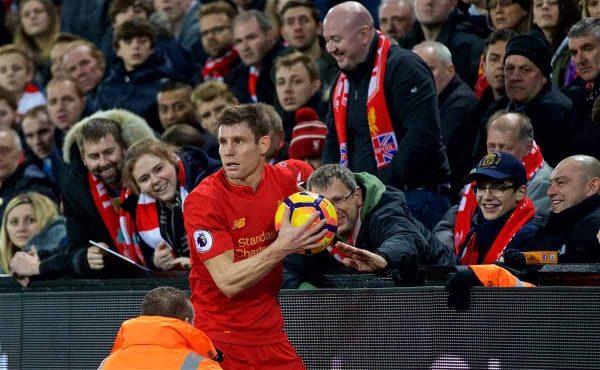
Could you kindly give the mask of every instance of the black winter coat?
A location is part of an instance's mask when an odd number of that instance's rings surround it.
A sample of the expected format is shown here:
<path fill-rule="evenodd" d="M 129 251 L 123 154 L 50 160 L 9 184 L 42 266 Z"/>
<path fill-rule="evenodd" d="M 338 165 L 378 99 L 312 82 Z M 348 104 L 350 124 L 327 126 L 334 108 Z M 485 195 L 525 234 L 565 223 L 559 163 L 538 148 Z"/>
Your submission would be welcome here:
<path fill-rule="evenodd" d="M 597 238 L 597 234 L 600 229 L 600 194 L 596 194 L 573 206 L 559 213 L 551 213 L 550 217 L 545 227 L 538 231 L 529 250 L 559 251 L 558 259 L 559 263 L 600 263 L 600 244 Z"/>
<path fill-rule="evenodd" d="M 393 186 L 402 190 L 411 190 L 421 187 L 436 187 L 441 184 L 449 182 L 449 166 L 440 132 L 438 102 L 432 75 L 425 63 L 415 54 L 397 45 L 392 45 L 389 51 L 384 82 L 387 105 L 398 143 L 398 152 L 394 157 L 390 166 L 377 170 L 367 119 L 367 103 L 368 87 L 377 47 L 378 37 L 374 37 L 366 61 L 358 65 L 355 71 L 348 73 L 349 89 L 347 116 L 347 131 L 349 162 L 349 168 L 354 172 L 367 172 L 376 175 L 384 184 Z M 328 130 L 323 157 L 323 163 L 339 163 L 340 158 L 338 137 L 333 118 L 332 95 L 327 122 Z"/>
<path fill-rule="evenodd" d="M 414 275 L 419 265 L 453 265 L 456 261 L 453 251 L 446 247 L 422 224 L 409 213 L 403 192 L 391 187 L 387 187 L 376 207 L 363 219 L 354 247 L 384 254 L 392 269 L 397 269 L 401 274 Z M 283 288 L 297 288 L 304 282 L 308 282 L 318 287 L 329 286 L 326 275 L 356 273 L 356 271 L 347 268 L 326 252 L 305 255 L 295 254 L 284 258 L 284 273 Z"/>

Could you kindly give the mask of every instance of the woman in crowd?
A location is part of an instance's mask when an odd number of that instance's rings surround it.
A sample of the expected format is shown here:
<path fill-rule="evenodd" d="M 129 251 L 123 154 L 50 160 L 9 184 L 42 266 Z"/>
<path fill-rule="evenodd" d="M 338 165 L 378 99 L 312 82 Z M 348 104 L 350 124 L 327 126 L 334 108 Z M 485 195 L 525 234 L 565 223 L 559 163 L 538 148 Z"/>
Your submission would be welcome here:
<path fill-rule="evenodd" d="M 144 243 L 154 249 L 154 256 L 153 261 L 156 267 L 163 270 L 168 270 L 181 268 L 189 269 L 190 265 L 188 241 L 183 222 L 182 205 L 188 193 L 204 178 L 220 168 L 220 163 L 216 160 L 209 157 L 200 149 L 190 146 L 185 146 L 178 152 L 168 145 L 159 141 L 150 139 L 141 141 L 130 147 L 126 155 L 123 173 L 128 184 L 140 196 L 136 205 L 122 205 L 126 210 L 135 217 L 135 228 Z"/>
<path fill-rule="evenodd" d="M 531 0 L 490 0 L 488 4 L 490 16 L 494 29 L 497 30 L 508 29 L 520 33 L 525 33 L 529 31 L 531 27 Z"/>
<path fill-rule="evenodd" d="M 600 0 L 583 0 L 582 12 L 582 16 L 585 18 L 592 17 L 600 17 Z"/>
<path fill-rule="evenodd" d="M 568 42 L 567 35 L 571 26 L 580 19 L 580 14 L 576 0 L 534 0 L 533 7 L 533 22 L 541 31 L 551 46 L 553 53 L 552 63 L 553 71 L 552 76 L 553 84 L 559 87 L 567 85 L 575 78 L 575 66 L 571 62 L 571 56 L 568 47 Z"/>
<path fill-rule="evenodd" d="M 27 51 L 31 56 L 40 70 L 49 63 L 49 55 L 54 39 L 60 31 L 60 22 L 57 10 L 51 0 L 25 0 L 20 2 L 18 14 L 19 16 L 19 22 L 14 35 L 14 43 Z"/>
<path fill-rule="evenodd" d="M 33 192 L 28 192 L 16 196 L 8 203 L 3 217 L 0 232 L 0 269 L 2 273 L 13 274 L 20 283 L 26 287 L 31 277 L 53 278 L 68 275 L 72 269 L 67 250 L 67 244 L 65 219 L 59 215 L 56 205 L 46 196 Z"/>

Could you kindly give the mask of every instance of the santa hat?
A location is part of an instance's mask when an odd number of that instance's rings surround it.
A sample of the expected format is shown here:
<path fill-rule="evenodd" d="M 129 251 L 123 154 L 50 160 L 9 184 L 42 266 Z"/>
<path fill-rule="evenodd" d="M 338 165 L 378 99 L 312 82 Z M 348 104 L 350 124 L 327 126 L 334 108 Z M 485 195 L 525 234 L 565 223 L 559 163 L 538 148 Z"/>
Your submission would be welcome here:
<path fill-rule="evenodd" d="M 297 112 L 296 117 L 297 123 L 292 132 L 292 137 L 289 148 L 289 158 L 303 160 L 307 158 L 320 158 L 323 152 L 327 130 L 327 126 L 322 122 L 318 120 L 316 113 L 312 114 L 307 114 L 301 111 L 305 109 L 315 111 L 309 108 L 302 108 Z"/>

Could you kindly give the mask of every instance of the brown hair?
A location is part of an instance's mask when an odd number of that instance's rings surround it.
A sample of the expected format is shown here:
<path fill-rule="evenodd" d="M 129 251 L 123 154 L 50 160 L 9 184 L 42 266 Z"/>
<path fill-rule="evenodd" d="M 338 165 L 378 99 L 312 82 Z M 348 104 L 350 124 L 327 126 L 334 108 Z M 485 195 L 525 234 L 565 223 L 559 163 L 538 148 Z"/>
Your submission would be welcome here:
<path fill-rule="evenodd" d="M 189 145 L 201 148 L 205 145 L 205 141 L 201 133 L 197 129 L 192 126 L 188 124 L 176 124 L 164 130 L 166 131 L 161 135 L 162 141 L 173 146 L 178 147 Z"/>
<path fill-rule="evenodd" d="M 113 24 L 115 21 L 116 15 L 131 6 L 141 8 L 149 17 L 152 13 L 152 9 L 145 1 L 135 0 L 113 0 L 109 8 L 108 14 L 111 21 Z"/>
<path fill-rule="evenodd" d="M 156 31 L 149 21 L 140 19 L 132 19 L 125 22 L 118 27 L 115 31 L 113 37 L 113 46 L 116 51 L 119 45 L 119 41 L 127 41 L 132 39 L 136 37 L 145 37 L 149 38 L 151 43 L 151 47 L 154 47 L 156 41 L 157 33 Z"/>
<path fill-rule="evenodd" d="M 228 3 L 224 1 L 217 1 L 206 4 L 201 6 L 197 13 L 198 20 L 205 16 L 213 14 L 224 14 L 232 21 L 238 15 L 237 10 Z"/>
<path fill-rule="evenodd" d="M 295 51 L 277 58 L 275 64 L 275 75 L 280 68 L 289 68 L 296 64 L 302 63 L 308 71 L 311 81 L 320 80 L 320 73 L 319 68 L 315 61 L 309 56 L 305 54 L 300 52 Z"/>
<path fill-rule="evenodd" d="M 196 107 L 203 102 L 209 102 L 219 97 L 223 97 L 227 102 L 231 103 L 235 103 L 235 97 L 231 92 L 227 84 L 219 81 L 214 80 L 210 80 L 203 83 L 197 86 L 193 91 L 191 97 L 192 104 Z"/>
<path fill-rule="evenodd" d="M 48 94 L 49 89 L 54 85 L 61 82 L 70 82 L 74 85 L 75 93 L 82 99 L 84 99 L 85 95 L 85 93 L 78 83 L 78 81 L 70 77 L 61 75 L 61 76 L 54 77 L 47 83 L 46 88 L 46 94 Z"/>
<path fill-rule="evenodd" d="M 19 54 L 25 61 L 26 67 L 28 72 L 32 72 L 34 67 L 32 60 L 24 49 L 19 46 L 15 44 L 9 44 L 0 46 L 0 56 L 12 54 Z"/>
<path fill-rule="evenodd" d="M 269 136 L 270 128 L 269 118 L 264 110 L 254 104 L 240 104 L 238 105 L 232 105 L 225 108 L 217 123 L 217 127 L 224 126 L 230 126 L 242 123 L 246 123 L 254 135 L 257 145 L 261 137 Z"/>
<path fill-rule="evenodd" d="M 159 316 L 175 318 L 184 321 L 193 317 L 194 313 L 191 307 L 189 298 L 179 289 L 169 286 L 163 286 L 150 290 L 144 297 L 141 308 L 141 314 L 151 316 Z"/>
<path fill-rule="evenodd" d="M 141 189 L 133 175 L 133 170 L 138 160 L 145 154 L 150 154 L 167 161 L 177 169 L 178 168 L 176 156 L 176 150 L 170 145 L 154 139 L 144 139 L 131 146 L 127 151 L 125 157 L 123 171 L 123 178 L 125 183 L 139 195 Z"/>
<path fill-rule="evenodd" d="M 286 12 L 290 9 L 300 7 L 304 7 L 310 9 L 313 20 L 318 24 L 320 23 L 320 12 L 318 8 L 313 5 L 312 1 L 300 0 L 292 0 L 285 3 L 281 10 L 281 11 L 278 15 L 281 21 L 283 21 L 284 16 Z"/>
<path fill-rule="evenodd" d="M 21 18 L 20 13 L 25 4 L 31 1 L 37 1 L 44 7 L 49 17 L 49 22 L 48 29 L 36 40 L 24 32 L 21 22 L 17 25 L 13 39 L 16 44 L 37 55 L 36 62 L 40 64 L 48 62 L 50 50 L 54 42 L 54 38 L 60 33 L 60 20 L 58 14 L 57 8 L 51 0 L 22 0 L 19 5 L 19 19 Z"/>
<path fill-rule="evenodd" d="M 124 148 L 126 147 L 122 138 L 119 125 L 113 120 L 102 118 L 92 118 L 84 123 L 80 130 L 76 140 L 80 152 L 83 156 L 83 147 L 84 143 L 96 143 L 106 136 L 110 135 Z"/>
<path fill-rule="evenodd" d="M 40 105 L 34 107 L 30 109 L 24 114 L 22 119 L 21 122 L 22 122 L 27 118 L 35 118 L 40 114 L 44 114 L 46 117 L 47 122 L 51 124 L 50 118 L 46 105 Z"/>

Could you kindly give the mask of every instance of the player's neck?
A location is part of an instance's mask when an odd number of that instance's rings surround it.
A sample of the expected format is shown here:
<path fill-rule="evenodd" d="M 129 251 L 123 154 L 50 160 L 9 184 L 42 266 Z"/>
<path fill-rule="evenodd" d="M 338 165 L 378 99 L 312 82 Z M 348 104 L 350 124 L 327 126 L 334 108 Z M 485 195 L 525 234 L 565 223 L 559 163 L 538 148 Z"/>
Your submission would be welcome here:
<path fill-rule="evenodd" d="M 235 185 L 242 186 L 247 186 L 252 188 L 255 193 L 262 179 L 265 167 L 265 163 L 261 162 L 254 172 L 250 174 L 244 178 L 232 179 L 228 178 L 229 182 Z"/>

